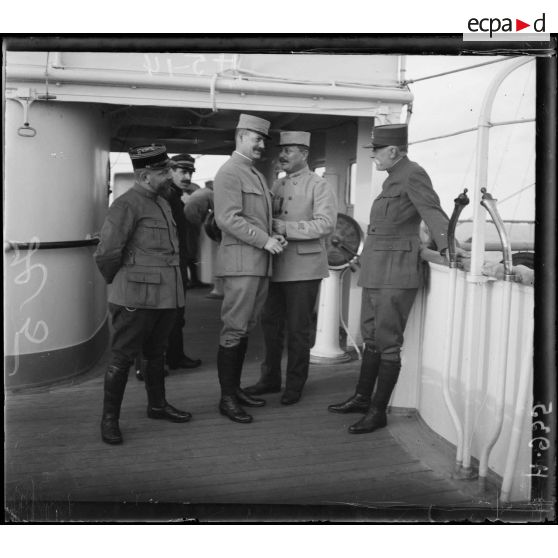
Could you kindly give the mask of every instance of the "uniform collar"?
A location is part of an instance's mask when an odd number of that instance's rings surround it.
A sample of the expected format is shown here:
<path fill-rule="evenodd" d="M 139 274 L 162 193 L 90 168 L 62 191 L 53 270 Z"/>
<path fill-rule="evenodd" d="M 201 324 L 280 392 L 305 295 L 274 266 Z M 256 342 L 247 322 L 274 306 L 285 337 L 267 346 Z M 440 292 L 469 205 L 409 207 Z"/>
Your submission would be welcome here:
<path fill-rule="evenodd" d="M 242 154 L 235 150 L 233 152 L 231 156 L 232 158 L 235 162 L 249 166 L 254 166 L 254 161 L 248 157 Z"/>
<path fill-rule="evenodd" d="M 158 194 L 147 189 L 135 182 L 132 188 L 137 192 L 145 197 L 149 198 L 150 199 L 155 199 L 158 195 Z"/>
<path fill-rule="evenodd" d="M 404 155 L 403 157 L 396 162 L 393 166 L 388 169 L 387 170 L 388 174 L 390 174 L 394 171 L 398 170 L 404 166 L 402 162 L 404 161 L 408 161 L 408 159 L 407 155 Z"/>
<path fill-rule="evenodd" d="M 290 179 L 299 177 L 311 171 L 310 170 L 308 166 L 309 165 L 305 165 L 303 168 L 293 173 L 289 174 L 287 174 L 285 178 L 286 178 Z"/>
<path fill-rule="evenodd" d="M 174 194 L 180 198 L 185 192 L 179 187 L 172 183 L 171 187 L 171 192 L 175 193 Z"/>

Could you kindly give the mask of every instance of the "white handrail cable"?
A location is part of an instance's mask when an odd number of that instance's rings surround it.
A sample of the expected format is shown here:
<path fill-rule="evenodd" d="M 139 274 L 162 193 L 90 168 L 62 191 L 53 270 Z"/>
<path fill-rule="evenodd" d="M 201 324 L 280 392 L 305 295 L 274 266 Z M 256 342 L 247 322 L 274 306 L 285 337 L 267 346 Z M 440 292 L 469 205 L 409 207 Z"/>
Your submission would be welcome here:
<path fill-rule="evenodd" d="M 422 77 L 416 79 L 403 81 L 401 85 L 406 85 L 430 79 L 432 79 L 460 72 L 485 66 L 503 62 L 516 57 L 505 57 L 490 61 L 449 71 Z"/>

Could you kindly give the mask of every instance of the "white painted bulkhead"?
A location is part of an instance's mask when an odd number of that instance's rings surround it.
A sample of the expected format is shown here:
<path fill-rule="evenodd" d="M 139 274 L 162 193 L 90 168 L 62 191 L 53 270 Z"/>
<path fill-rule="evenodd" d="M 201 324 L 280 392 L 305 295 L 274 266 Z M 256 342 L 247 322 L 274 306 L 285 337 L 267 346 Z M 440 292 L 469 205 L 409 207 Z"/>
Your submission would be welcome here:
<path fill-rule="evenodd" d="M 500 348 L 503 297 L 505 282 L 492 279 L 476 288 L 485 290 L 483 302 L 478 309 L 478 319 L 474 325 L 473 335 L 479 335 L 474 344 L 478 350 L 470 355 L 465 354 L 469 343 L 465 321 L 468 307 L 466 274 L 459 271 L 456 294 L 454 328 L 452 332 L 445 331 L 449 275 L 449 268 L 429 263 L 430 271 L 429 286 L 418 295 L 406 328 L 402 371 L 391 402 L 392 407 L 415 408 L 427 425 L 435 432 L 453 444 L 457 443 L 456 430 L 443 397 L 444 353 L 448 342 L 452 342 L 452 355 L 450 375 L 450 393 L 462 424 L 465 418 L 467 359 L 473 359 L 472 389 L 469 394 L 471 401 L 471 436 L 463 441 L 470 446 L 472 457 L 478 459 L 494 428 L 496 421 L 495 413 L 500 382 L 505 381 L 504 419 L 499 437 L 490 454 L 488 467 L 500 476 L 504 474 L 512 432 L 522 365 L 526 351 L 532 354 L 532 347 L 525 343 L 533 320 L 534 294 L 533 287 L 512 283 L 511 313 L 508 352 L 504 355 Z M 530 498 L 531 450 L 531 414 L 527 412 L 523 415 L 519 455 L 514 472 L 511 501 L 524 501 Z M 505 377 L 499 377 L 497 373 L 503 358 L 506 358 Z M 529 391 L 529 409 L 533 397 Z"/>
<path fill-rule="evenodd" d="M 6 385 L 32 385 L 51 382 L 83 372 L 98 360 L 103 344 L 96 340 L 106 325 L 106 286 L 91 257 L 95 246 L 65 247 L 53 249 L 10 249 L 9 243 L 37 243 L 85 240 L 100 230 L 107 206 L 109 141 L 108 129 L 99 108 L 86 104 L 75 104 L 36 102 L 29 109 L 29 125 L 37 131 L 35 137 L 24 137 L 17 133 L 23 122 L 23 111 L 19 102 L 8 100 L 6 104 L 4 177 L 4 282 L 4 343 L 6 359 Z"/>

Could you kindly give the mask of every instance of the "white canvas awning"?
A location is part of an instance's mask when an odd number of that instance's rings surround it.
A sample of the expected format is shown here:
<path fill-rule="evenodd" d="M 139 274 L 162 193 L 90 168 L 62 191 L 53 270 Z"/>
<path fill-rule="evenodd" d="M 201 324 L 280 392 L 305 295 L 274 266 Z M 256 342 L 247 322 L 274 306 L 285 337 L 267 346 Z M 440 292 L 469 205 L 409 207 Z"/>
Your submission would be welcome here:
<path fill-rule="evenodd" d="M 394 55 L 326 55 L 300 54 L 276 55 L 250 54 L 122 53 L 81 53 L 7 52 L 6 93 L 8 97 L 53 95 L 56 101 L 182 107 L 218 110 L 243 110 L 357 116 L 387 116 L 401 112 L 401 107 L 412 100 L 412 94 L 398 83 L 399 57 Z"/>

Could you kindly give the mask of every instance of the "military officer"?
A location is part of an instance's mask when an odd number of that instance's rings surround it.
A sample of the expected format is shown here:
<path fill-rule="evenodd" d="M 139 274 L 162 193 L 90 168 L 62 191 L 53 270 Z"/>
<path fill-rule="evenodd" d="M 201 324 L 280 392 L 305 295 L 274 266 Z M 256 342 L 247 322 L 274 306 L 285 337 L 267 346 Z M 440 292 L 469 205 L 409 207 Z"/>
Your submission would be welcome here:
<path fill-rule="evenodd" d="M 185 203 L 181 199 L 184 194 L 189 194 L 196 191 L 191 182 L 192 175 L 195 171 L 195 160 L 191 155 L 183 153 L 172 157 L 170 161 L 171 182 L 167 191 L 164 195 L 171 207 L 172 214 L 177 226 L 180 256 L 180 266 L 183 288 L 186 289 L 188 278 L 188 269 L 191 268 L 192 262 L 196 258 L 198 233 L 195 227 L 191 226 L 185 216 Z M 183 329 L 185 325 L 185 303 L 177 311 L 177 316 L 169 340 L 166 356 L 166 362 L 170 369 L 192 369 L 200 366 L 202 362 L 200 358 L 192 358 L 184 353 L 184 344 Z"/>
<path fill-rule="evenodd" d="M 371 208 L 367 239 L 360 259 L 361 267 L 359 284 L 362 288 L 361 331 L 365 346 L 356 393 L 343 403 L 329 406 L 329 411 L 339 413 L 360 412 L 365 413 L 364 417 L 348 428 L 350 433 L 357 434 L 370 432 L 387 425 L 386 409 L 398 378 L 401 365 L 400 354 L 406 322 L 422 278 L 420 252 L 421 244 L 419 233 L 421 219 L 426 223 L 437 250 L 444 254 L 447 250 L 447 232 L 449 220 L 440 205 L 440 201 L 425 170 L 407 157 L 408 130 L 406 124 L 392 124 L 374 127 L 371 148 L 377 169 L 389 173 Z"/>
<path fill-rule="evenodd" d="M 168 186 L 169 179 L 168 158 L 165 147 L 160 144 L 131 148 L 130 155 L 134 170 L 135 182 L 132 188 L 117 198 L 110 207 L 100 234 L 100 241 L 94 256 L 99 269 L 109 286 L 109 304 L 114 332 L 112 340 L 110 363 L 104 377 L 104 399 L 101 429 L 102 440 L 109 444 L 123 443 L 118 421 L 130 365 L 141 352 L 147 361 L 144 373 L 148 399 L 147 416 L 153 419 L 163 419 L 175 422 L 187 422 L 191 417 L 190 413 L 178 410 L 166 401 L 164 379 L 164 355 L 168 337 L 174 322 L 177 308 L 185 304 L 179 265 L 179 249 L 176 228 L 168 202 L 160 195 Z"/>
<path fill-rule="evenodd" d="M 252 416 L 245 412 L 241 405 L 254 407 L 265 405 L 264 400 L 251 397 L 240 388 L 240 381 L 249 333 L 254 326 L 267 296 L 268 282 L 271 271 L 271 255 L 281 253 L 285 239 L 272 233 L 272 212 L 271 199 L 265 178 L 254 166 L 254 162 L 261 158 L 268 135 L 270 122 L 252 115 L 240 114 L 235 137 L 236 148 L 231 157 L 219 170 L 214 181 L 214 195 L 215 217 L 222 234 L 217 260 L 217 275 L 223 277 L 224 297 L 221 312 L 223 324 L 217 358 L 218 375 L 221 389 L 220 413 L 236 422 L 248 423 L 253 420 Z"/>
<path fill-rule="evenodd" d="M 273 231 L 284 236 L 289 243 L 282 253 L 274 257 L 273 270 L 267 298 L 262 315 L 262 323 L 266 351 L 258 383 L 244 390 L 251 395 L 279 392 L 281 387 L 281 358 L 283 350 L 284 332 L 286 323 L 288 356 L 285 389 L 281 399 L 281 404 L 290 405 L 299 401 L 308 376 L 312 317 L 321 280 L 329 274 L 324 238 L 334 230 L 337 214 L 337 202 L 336 195 L 329 183 L 310 170 L 307 163 L 310 144 L 310 133 L 301 131 L 290 131 L 280 133 L 279 166 L 287 173 L 286 177 L 276 180 L 272 188 L 273 210 Z"/>
<path fill-rule="evenodd" d="M 185 277 L 183 278 L 185 285 L 189 288 L 207 287 L 209 285 L 204 284 L 199 280 L 197 267 L 198 261 L 200 227 L 194 223 L 191 223 L 188 218 L 184 216 L 184 208 L 191 195 L 200 190 L 200 186 L 191 181 L 193 173 L 195 172 L 194 158 L 190 154 L 183 153 L 171 157 L 171 177 L 175 193 L 178 193 L 181 200 L 181 210 L 183 213 L 180 217 L 179 234 L 181 241 L 181 260 L 185 261 L 181 265 L 182 272 Z M 185 274 L 183 268 L 187 269 Z"/>

